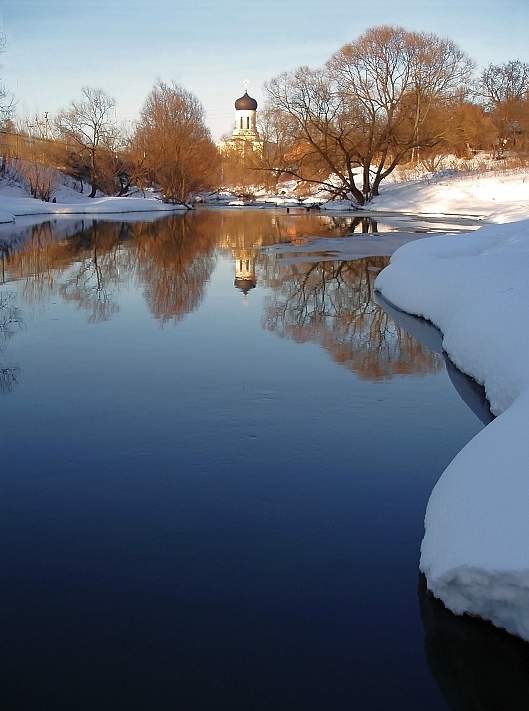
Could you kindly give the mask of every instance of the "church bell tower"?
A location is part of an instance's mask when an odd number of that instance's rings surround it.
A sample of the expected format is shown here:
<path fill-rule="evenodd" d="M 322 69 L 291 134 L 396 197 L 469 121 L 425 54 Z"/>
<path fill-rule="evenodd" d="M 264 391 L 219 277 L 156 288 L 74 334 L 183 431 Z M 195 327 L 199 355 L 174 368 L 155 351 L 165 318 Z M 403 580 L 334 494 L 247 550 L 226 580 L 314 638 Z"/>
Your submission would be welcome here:
<path fill-rule="evenodd" d="M 259 136 L 256 125 L 257 101 L 248 95 L 247 88 L 247 82 L 245 82 L 245 90 L 244 95 L 235 101 L 235 128 L 233 134 L 233 139 L 252 141 L 259 141 Z"/>

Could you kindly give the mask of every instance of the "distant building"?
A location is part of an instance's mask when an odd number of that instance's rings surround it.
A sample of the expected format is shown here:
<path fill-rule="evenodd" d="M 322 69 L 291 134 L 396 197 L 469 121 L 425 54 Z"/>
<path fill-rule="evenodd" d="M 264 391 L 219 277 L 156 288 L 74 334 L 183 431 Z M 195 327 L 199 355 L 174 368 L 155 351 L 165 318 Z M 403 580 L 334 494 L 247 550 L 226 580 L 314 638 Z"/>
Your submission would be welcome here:
<path fill-rule="evenodd" d="M 256 124 L 257 111 L 258 105 L 257 101 L 249 95 L 246 89 L 243 95 L 234 102 L 235 112 L 235 126 L 231 138 L 221 141 L 217 145 L 220 152 L 227 153 L 235 151 L 244 156 L 249 150 L 253 151 L 262 152 L 263 143 L 259 135 Z"/>

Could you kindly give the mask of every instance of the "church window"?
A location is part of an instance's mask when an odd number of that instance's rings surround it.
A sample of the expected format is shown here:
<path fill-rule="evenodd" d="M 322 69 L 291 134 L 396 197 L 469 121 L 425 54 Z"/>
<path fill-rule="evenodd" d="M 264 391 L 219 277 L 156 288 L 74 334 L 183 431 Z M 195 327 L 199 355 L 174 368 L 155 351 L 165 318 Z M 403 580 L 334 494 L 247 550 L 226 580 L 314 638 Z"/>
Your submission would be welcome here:
<path fill-rule="evenodd" d="M 251 117 L 247 116 L 247 127 L 249 130 L 250 126 L 250 118 Z"/>
<path fill-rule="evenodd" d="M 241 116 L 240 121 L 240 128 L 243 129 L 243 119 Z"/>

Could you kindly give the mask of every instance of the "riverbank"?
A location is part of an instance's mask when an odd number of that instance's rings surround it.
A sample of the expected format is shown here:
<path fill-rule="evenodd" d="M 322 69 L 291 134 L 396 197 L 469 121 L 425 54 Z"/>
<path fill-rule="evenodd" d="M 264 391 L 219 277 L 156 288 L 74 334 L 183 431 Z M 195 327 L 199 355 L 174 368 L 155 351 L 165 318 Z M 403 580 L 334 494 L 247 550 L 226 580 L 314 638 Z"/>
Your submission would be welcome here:
<path fill-rule="evenodd" d="M 207 198 L 211 205 L 240 209 L 246 206 L 292 209 L 310 209 L 315 206 L 327 213 L 356 213 L 360 216 L 380 212 L 408 216 L 444 217 L 501 222 L 512 221 L 529 210 L 529 169 L 504 171 L 494 170 L 466 173 L 454 169 L 411 179 L 388 180 L 381 188 L 381 194 L 362 210 L 345 200 L 326 201 L 322 196 L 303 200 L 285 191 L 280 195 L 262 194 L 249 203 L 233 200 L 233 196 L 222 194 Z M 51 215 L 62 216 L 169 212 L 187 210 L 186 206 L 167 204 L 152 192 L 138 193 L 125 197 L 90 197 L 64 184 L 54 190 L 52 202 L 46 202 L 30 197 L 29 191 L 21 183 L 7 177 L 0 180 L 0 224 L 9 224 L 22 217 L 40 217 L 44 219 Z"/>
<path fill-rule="evenodd" d="M 495 419 L 464 448 L 444 472 L 431 495 L 425 517 L 425 534 L 421 548 L 420 569 L 425 573 L 428 587 L 454 613 L 476 615 L 529 641 L 529 555 L 528 551 L 529 449 L 525 427 L 529 416 L 529 333 L 527 322 L 529 251 L 529 174 L 523 170 L 494 175 L 465 176 L 458 180 L 437 180 L 413 192 L 411 184 L 396 185 L 375 202 L 377 208 L 394 209 L 397 195 L 403 209 L 420 212 L 480 212 L 487 223 L 472 234 L 437 236 L 408 243 L 396 251 L 389 266 L 378 276 L 375 286 L 385 298 L 400 309 L 431 321 L 443 333 L 443 348 L 456 366 L 484 386 Z"/>
<path fill-rule="evenodd" d="M 443 333 L 443 348 L 456 366 L 483 386 L 496 419 L 477 435 L 456 457 L 442 475 L 431 495 L 425 517 L 425 534 L 421 548 L 420 569 L 425 573 L 428 587 L 455 614 L 471 613 L 529 641 L 529 566 L 527 505 L 529 501 L 529 443 L 525 432 L 529 416 L 529 330 L 527 326 L 529 251 L 529 204 L 512 200 L 511 204 L 489 216 L 499 224 L 488 224 L 472 234 L 431 238 L 406 244 L 393 255 L 390 265 L 378 276 L 375 286 L 382 296 L 401 310 L 428 319 Z"/>

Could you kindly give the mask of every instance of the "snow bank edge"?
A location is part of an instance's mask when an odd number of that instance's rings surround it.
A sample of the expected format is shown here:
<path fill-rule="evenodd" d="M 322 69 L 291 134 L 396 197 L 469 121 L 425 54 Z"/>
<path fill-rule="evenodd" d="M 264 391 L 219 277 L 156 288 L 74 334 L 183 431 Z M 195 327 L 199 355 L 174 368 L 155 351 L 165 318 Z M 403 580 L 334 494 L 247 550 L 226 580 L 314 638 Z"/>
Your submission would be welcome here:
<path fill-rule="evenodd" d="M 526 544 L 529 534 L 526 505 L 529 500 L 529 446 L 524 425 L 529 417 L 529 400 L 526 367 L 519 365 L 529 357 L 529 339 L 520 339 L 520 303 L 528 303 L 529 290 L 524 284 L 529 262 L 529 219 L 514 224 L 486 226 L 472 235 L 429 238 L 406 245 L 395 253 L 388 268 L 378 276 L 375 286 L 384 299 L 406 312 L 428 319 L 444 333 L 443 347 L 458 367 L 484 385 L 495 403 L 497 419 L 475 437 L 458 455 L 443 474 L 431 495 L 425 517 L 425 533 L 421 549 L 420 569 L 425 573 L 428 589 L 456 614 L 466 613 L 480 617 L 529 641 L 529 555 Z M 514 369 L 508 360 L 517 345 L 518 353 Z M 503 340 L 503 347 L 495 348 L 494 339 Z M 508 293 L 510 301 L 503 300 Z"/>

